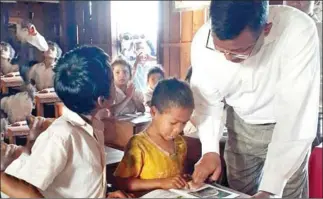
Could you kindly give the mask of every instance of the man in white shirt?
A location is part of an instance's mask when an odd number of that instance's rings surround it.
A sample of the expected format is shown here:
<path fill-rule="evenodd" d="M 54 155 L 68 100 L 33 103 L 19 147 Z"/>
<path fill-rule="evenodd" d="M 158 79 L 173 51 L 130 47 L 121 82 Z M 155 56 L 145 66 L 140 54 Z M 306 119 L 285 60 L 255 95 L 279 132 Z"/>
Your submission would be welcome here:
<path fill-rule="evenodd" d="M 315 9 L 315 1 L 309 1 L 311 0 L 303 1 L 299 0 L 297 1 L 284 1 L 284 4 L 287 5 L 294 7 L 302 11 L 307 14 L 313 19 L 316 24 L 319 37 L 320 41 L 320 60 L 321 70 L 322 72 L 322 22 L 319 18 L 315 12 L 314 7 Z M 319 127 L 317 137 L 315 141 L 313 142 L 313 146 L 318 146 L 316 145 L 320 144 L 322 136 L 322 128 L 319 124 Z M 322 113 L 322 93 L 323 77 L 321 72 L 320 90 L 320 113 Z M 322 4 L 319 5 L 317 5 L 322 7 Z"/>
<path fill-rule="evenodd" d="M 192 119 L 197 127 L 202 146 L 202 157 L 195 167 L 193 178 L 194 182 L 199 184 L 211 175 L 211 179 L 216 180 L 221 172 L 219 152 L 219 143 L 222 133 L 223 100 L 232 107 L 228 113 L 227 121 L 228 135 L 225 152 L 225 159 L 227 167 L 229 185 L 234 189 L 244 192 L 258 198 L 264 198 L 273 195 L 293 198 L 307 196 L 307 155 L 316 133 L 319 104 L 319 83 L 320 79 L 319 40 L 315 24 L 310 17 L 297 10 L 287 6 L 273 6 L 269 8 L 268 1 L 228 1 L 212 1 L 210 7 L 210 16 L 211 22 L 202 26 L 195 36 L 192 43 L 191 62 L 194 72 L 191 79 L 191 84 L 196 104 L 196 108 Z"/>

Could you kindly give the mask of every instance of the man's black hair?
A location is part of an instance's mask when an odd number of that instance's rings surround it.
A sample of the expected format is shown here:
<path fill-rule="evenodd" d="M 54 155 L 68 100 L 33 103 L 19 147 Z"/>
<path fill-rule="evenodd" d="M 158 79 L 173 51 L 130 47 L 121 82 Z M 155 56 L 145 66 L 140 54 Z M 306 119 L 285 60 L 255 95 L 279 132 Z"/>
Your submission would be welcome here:
<path fill-rule="evenodd" d="M 189 85 L 185 82 L 177 79 L 175 78 L 171 78 L 169 79 L 161 80 L 154 89 L 150 105 L 156 107 L 156 108 L 160 113 L 164 113 L 167 110 L 171 108 L 187 108 L 194 109 L 194 101 L 192 92 Z"/>
<path fill-rule="evenodd" d="M 156 66 L 151 68 L 150 68 L 147 74 L 147 81 L 148 81 L 151 75 L 156 74 L 160 74 L 164 79 L 165 75 L 165 74 L 162 68 L 158 66 Z"/>
<path fill-rule="evenodd" d="M 188 69 L 185 77 L 185 82 L 186 80 L 189 84 L 191 79 L 192 73 L 192 67 L 191 65 Z"/>
<path fill-rule="evenodd" d="M 261 31 L 262 27 L 264 26 L 267 21 L 268 11 L 268 1 L 262 0 L 257 1 L 251 0 L 246 1 L 228 0 L 224 1 L 212 0 L 210 6 L 210 10 L 211 28 L 213 33 L 221 40 L 231 40 L 235 38 L 247 27 L 251 29 L 257 36 Z"/>
<path fill-rule="evenodd" d="M 80 46 L 68 52 L 59 59 L 54 70 L 55 74 L 54 79 L 54 88 L 58 96 L 67 108 L 79 114 L 90 114 L 95 109 L 98 98 L 102 96 L 109 100 L 110 96 L 110 89 L 113 78 L 109 62 L 108 63 L 109 57 L 101 48 L 93 46 Z"/>

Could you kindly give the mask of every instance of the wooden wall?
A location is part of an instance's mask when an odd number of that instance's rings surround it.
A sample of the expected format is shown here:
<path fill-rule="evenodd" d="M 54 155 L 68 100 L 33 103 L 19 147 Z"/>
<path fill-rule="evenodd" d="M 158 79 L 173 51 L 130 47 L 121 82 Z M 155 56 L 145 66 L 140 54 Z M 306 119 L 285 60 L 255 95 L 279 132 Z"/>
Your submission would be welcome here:
<path fill-rule="evenodd" d="M 76 46 L 85 44 L 94 45 L 98 46 L 105 50 L 110 56 L 112 52 L 111 43 L 111 27 L 110 18 L 111 20 L 110 11 L 110 1 L 61 1 L 60 4 L 61 23 L 62 29 L 61 37 L 64 42 L 64 48 L 66 51 L 71 49 Z"/>
<path fill-rule="evenodd" d="M 173 12 L 171 2 L 167 1 L 163 1 L 161 4 L 161 22 L 162 20 L 161 29 L 162 31 L 159 43 L 161 47 L 159 54 L 161 58 L 160 61 L 164 67 L 165 71 L 168 76 L 172 76 L 180 78 L 184 78 L 187 70 L 190 65 L 190 48 L 192 40 L 195 34 L 200 27 L 205 23 L 206 19 L 206 9 L 200 10 L 181 12 Z"/>
<path fill-rule="evenodd" d="M 59 4 L 51 3 L 40 3 L 21 2 L 17 3 L 1 3 L 1 40 L 9 42 L 8 31 L 8 25 L 9 21 L 15 18 L 19 18 L 32 19 L 32 21 L 35 25 L 39 33 L 43 35 L 47 39 L 56 42 L 60 45 L 59 32 L 59 23 L 60 25 L 59 16 Z M 30 52 L 31 54 L 31 59 L 35 59 L 40 61 L 42 59 L 41 52 L 35 50 Z"/>

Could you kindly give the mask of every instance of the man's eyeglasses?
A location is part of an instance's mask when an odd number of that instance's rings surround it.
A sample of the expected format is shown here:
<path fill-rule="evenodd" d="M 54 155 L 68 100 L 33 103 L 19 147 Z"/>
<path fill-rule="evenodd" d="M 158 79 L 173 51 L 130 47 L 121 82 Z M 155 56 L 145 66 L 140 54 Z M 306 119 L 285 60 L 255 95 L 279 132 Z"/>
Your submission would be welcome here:
<path fill-rule="evenodd" d="M 243 51 L 247 53 L 237 53 L 225 50 L 223 51 L 218 50 L 214 45 L 213 42 L 211 35 L 211 30 L 209 30 L 206 46 L 206 48 L 216 51 L 225 55 L 229 55 L 234 59 L 241 59 L 245 60 L 254 55 L 259 51 L 263 43 L 264 36 L 264 32 L 261 33 L 258 37 L 255 44 L 250 46 Z"/>

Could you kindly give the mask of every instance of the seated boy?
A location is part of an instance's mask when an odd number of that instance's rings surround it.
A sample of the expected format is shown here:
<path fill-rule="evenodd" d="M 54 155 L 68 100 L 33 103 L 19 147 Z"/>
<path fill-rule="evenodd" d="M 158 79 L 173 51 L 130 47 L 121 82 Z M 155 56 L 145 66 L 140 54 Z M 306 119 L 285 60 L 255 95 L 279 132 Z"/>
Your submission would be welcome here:
<path fill-rule="evenodd" d="M 154 89 L 158 82 L 164 79 L 165 77 L 165 75 L 163 69 L 160 67 L 157 66 L 155 67 L 150 68 L 147 74 L 147 89 L 145 93 L 144 94 L 144 105 L 149 107 L 150 105 L 151 100 L 153 92 Z"/>
<path fill-rule="evenodd" d="M 101 116 L 113 104 L 115 93 L 112 74 L 108 61 L 109 57 L 102 49 L 95 47 L 83 46 L 75 49 L 67 53 L 59 60 L 55 69 L 54 87 L 57 94 L 60 98 L 67 108 L 61 117 L 57 119 L 36 139 L 30 155 L 23 153 L 6 168 L 5 173 L 1 173 L 1 181 L 5 179 L 14 179 L 13 177 L 23 180 L 20 184 L 28 183 L 34 190 L 34 195 L 38 195 L 50 198 L 104 198 L 106 195 L 106 187 L 105 160 L 103 130 L 104 126 L 101 120 Z M 10 190 L 10 187 L 2 190 L 3 186 L 1 182 L 1 190 L 11 197 L 19 197 L 16 190 Z"/>
<path fill-rule="evenodd" d="M 194 107 L 194 102 L 192 92 L 188 84 L 173 78 L 171 79 L 163 80 L 159 82 L 154 90 L 151 102 L 151 109 L 152 121 L 146 130 L 132 137 L 128 144 L 123 158 L 116 170 L 114 175 L 117 177 L 118 188 L 129 191 L 142 191 L 156 189 L 160 189 L 183 188 L 189 186 L 183 177 L 184 171 L 184 163 L 186 158 L 187 148 L 184 138 L 180 136 L 186 123 L 189 121 Z"/>
<path fill-rule="evenodd" d="M 60 47 L 59 47 L 57 43 L 51 41 L 47 41 L 48 46 L 48 50 L 43 53 L 44 60 L 40 63 L 38 63 L 32 66 L 29 72 L 29 78 L 35 82 L 35 84 L 37 91 L 41 91 L 44 89 L 53 88 L 54 80 L 53 81 L 54 72 L 53 70 L 57 61 L 61 56 L 62 55 L 62 51 Z"/>

